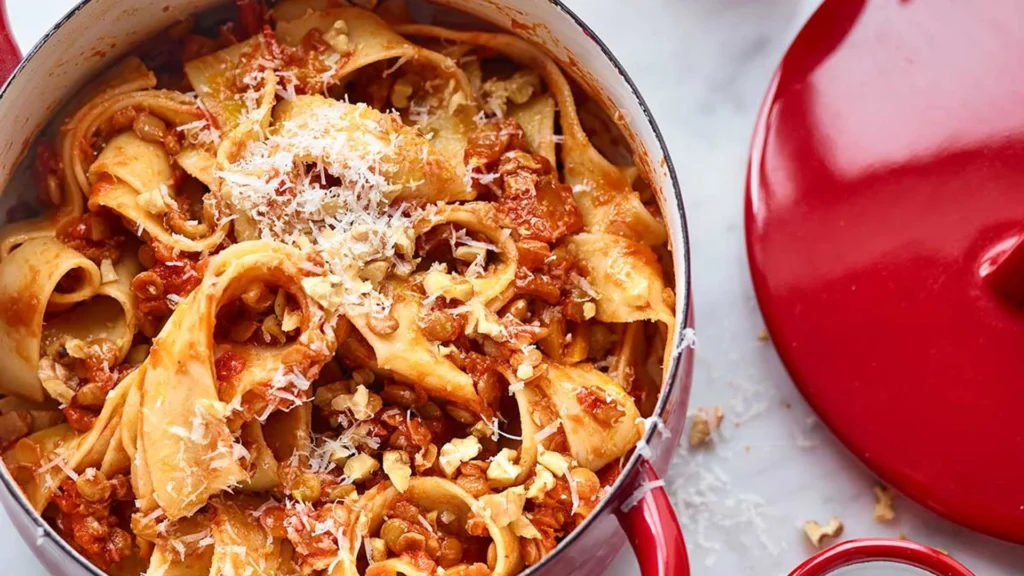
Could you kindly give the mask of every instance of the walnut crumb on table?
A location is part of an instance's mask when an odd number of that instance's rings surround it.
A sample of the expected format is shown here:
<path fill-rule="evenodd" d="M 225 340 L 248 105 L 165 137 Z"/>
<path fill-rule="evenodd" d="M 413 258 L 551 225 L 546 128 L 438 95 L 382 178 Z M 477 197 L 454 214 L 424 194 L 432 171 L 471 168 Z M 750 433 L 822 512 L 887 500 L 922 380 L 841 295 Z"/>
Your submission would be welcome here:
<path fill-rule="evenodd" d="M 876 522 L 887 522 L 892 521 L 895 517 L 895 511 L 893 505 L 893 500 L 896 495 L 895 491 L 887 486 L 879 484 L 873 487 L 876 501 L 875 504 L 873 517 Z"/>
<path fill-rule="evenodd" d="M 758 340 L 762 342 L 768 342 L 770 339 L 770 335 L 767 328 L 762 328 L 757 337 Z"/>
<path fill-rule="evenodd" d="M 698 447 L 709 443 L 712 437 L 713 432 L 719 428 L 724 418 L 724 413 L 719 407 L 715 407 L 709 410 L 704 408 L 698 408 L 691 418 L 691 426 L 688 438 L 690 447 Z"/>
<path fill-rule="evenodd" d="M 836 517 L 832 517 L 826 525 L 822 526 L 817 522 L 813 520 L 806 521 L 802 527 L 806 535 L 815 548 L 820 548 L 823 541 L 827 538 L 837 538 L 842 534 L 844 527 L 841 521 Z"/>

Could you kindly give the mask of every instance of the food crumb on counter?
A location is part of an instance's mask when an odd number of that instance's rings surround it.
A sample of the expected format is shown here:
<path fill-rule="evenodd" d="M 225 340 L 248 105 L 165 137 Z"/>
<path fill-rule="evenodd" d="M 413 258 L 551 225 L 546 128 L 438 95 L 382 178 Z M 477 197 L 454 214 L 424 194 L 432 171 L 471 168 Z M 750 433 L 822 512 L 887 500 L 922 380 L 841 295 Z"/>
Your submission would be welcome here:
<path fill-rule="evenodd" d="M 827 538 L 838 538 L 842 533 L 844 528 L 843 524 L 838 517 L 832 517 L 825 526 L 820 525 L 817 521 L 811 520 L 806 521 L 803 525 L 803 529 L 806 535 L 815 548 L 820 548 L 823 541 Z"/>
<path fill-rule="evenodd" d="M 895 511 L 893 505 L 893 501 L 896 495 L 895 491 L 886 485 L 878 484 L 872 488 L 876 498 L 873 516 L 876 522 L 887 522 L 892 521 L 895 517 Z"/>
<path fill-rule="evenodd" d="M 761 342 L 766 342 L 770 341 L 770 336 L 767 328 L 762 328 L 758 334 L 757 339 Z"/>
<path fill-rule="evenodd" d="M 707 444 L 711 441 L 713 433 L 719 428 L 724 418 L 724 413 L 718 406 L 711 409 L 701 408 L 696 410 L 691 419 L 691 426 L 688 438 L 690 447 L 698 447 Z"/>

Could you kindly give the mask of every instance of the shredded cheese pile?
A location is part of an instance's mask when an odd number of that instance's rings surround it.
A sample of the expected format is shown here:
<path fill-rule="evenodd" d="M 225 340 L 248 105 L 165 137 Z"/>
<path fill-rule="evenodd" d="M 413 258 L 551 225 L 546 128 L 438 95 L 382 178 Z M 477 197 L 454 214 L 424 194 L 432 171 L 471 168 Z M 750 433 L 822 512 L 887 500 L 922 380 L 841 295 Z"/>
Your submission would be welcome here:
<path fill-rule="evenodd" d="M 259 237 L 320 254 L 328 266 L 323 277 L 305 288 L 329 312 L 344 313 L 348 311 L 386 313 L 390 306 L 386 296 L 376 291 L 371 282 L 360 277 L 360 271 L 371 263 L 381 261 L 395 267 L 410 270 L 412 228 L 420 212 L 401 202 L 390 204 L 398 189 L 386 174 L 397 172 L 398 146 L 409 146 L 400 132 L 386 130 L 386 123 L 394 120 L 362 104 L 352 105 L 337 103 L 306 107 L 297 118 L 285 119 L 272 127 L 265 140 L 249 142 L 238 160 L 217 172 L 222 182 L 220 193 L 233 214 L 247 216 L 259 230 Z M 428 145 L 421 142 L 425 156 Z"/>

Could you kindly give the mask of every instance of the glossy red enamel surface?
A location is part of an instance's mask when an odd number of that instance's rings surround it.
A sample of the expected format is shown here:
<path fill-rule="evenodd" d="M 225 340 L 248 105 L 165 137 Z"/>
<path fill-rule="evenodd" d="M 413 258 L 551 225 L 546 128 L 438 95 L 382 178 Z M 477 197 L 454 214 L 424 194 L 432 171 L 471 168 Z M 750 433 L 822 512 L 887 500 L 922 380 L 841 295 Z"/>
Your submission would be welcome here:
<path fill-rule="evenodd" d="M 658 486 L 644 493 L 640 501 L 629 507 L 622 506 L 617 514 L 629 541 L 635 552 L 640 570 L 641 576 L 688 576 L 690 572 L 687 554 L 682 532 L 674 510 L 664 487 Z M 645 490 L 644 485 L 661 481 L 650 462 L 641 461 L 638 466 L 636 490 Z"/>
<path fill-rule="evenodd" d="M 13 34 L 11 31 L 7 15 L 6 5 L 4 0 L 0 0 L 0 84 L 6 82 L 21 61 L 22 56 L 14 40 Z"/>
<path fill-rule="evenodd" d="M 836 544 L 816 554 L 797 567 L 789 576 L 826 576 L 841 568 L 861 564 L 882 561 L 915 567 L 937 576 L 975 576 L 970 570 L 947 554 L 935 549 L 909 541 L 890 539 L 855 539 Z"/>
<path fill-rule="evenodd" d="M 1024 307 L 1024 126 L 1024 1 L 965 2 L 961 0 L 827 0 L 793 44 L 774 80 L 758 121 L 751 157 L 746 226 L 751 271 L 761 307 L 774 342 L 794 381 L 826 424 L 857 457 L 902 492 L 952 520 L 1003 539 L 1024 543 Z"/>

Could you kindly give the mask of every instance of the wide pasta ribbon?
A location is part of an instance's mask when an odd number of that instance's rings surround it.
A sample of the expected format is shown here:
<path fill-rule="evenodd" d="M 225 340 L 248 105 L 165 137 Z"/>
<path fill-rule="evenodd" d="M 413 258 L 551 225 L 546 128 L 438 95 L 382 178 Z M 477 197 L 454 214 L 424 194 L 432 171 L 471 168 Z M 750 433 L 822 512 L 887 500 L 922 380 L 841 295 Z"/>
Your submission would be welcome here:
<path fill-rule="evenodd" d="M 136 234 L 146 233 L 153 239 L 172 248 L 188 252 L 211 251 L 222 242 L 228 230 L 227 222 L 219 224 L 210 219 L 200 222 L 187 222 L 181 225 L 187 227 L 177 231 L 169 228 L 165 215 L 173 212 L 178 213 L 179 220 L 188 220 L 188 216 L 180 213 L 175 197 L 177 186 L 174 181 L 171 159 L 162 144 L 145 141 L 132 132 L 126 132 L 113 137 L 88 170 L 92 185 L 89 203 L 90 209 L 109 208 L 128 220 L 135 229 Z"/>
<path fill-rule="evenodd" d="M 145 513 L 159 506 L 170 520 L 193 514 L 213 495 L 251 480 L 249 472 L 239 464 L 234 442 L 232 414 L 243 414 L 238 423 L 254 416 L 265 418 L 275 410 L 292 408 L 308 392 L 309 382 L 334 351 L 333 333 L 326 327 L 323 312 L 305 296 L 301 288 L 303 256 L 297 251 L 277 243 L 256 241 L 238 244 L 222 252 L 210 262 L 202 283 L 178 306 L 155 341 L 148 359 L 139 369 L 139 413 L 137 438 L 126 437 L 126 442 L 135 442 L 133 481 Z M 218 308 L 237 298 L 255 281 L 279 286 L 294 296 L 301 310 L 300 335 L 294 343 L 275 349 L 276 357 L 265 356 L 263 361 L 276 366 L 274 374 L 257 368 L 238 381 L 218 382 L 214 368 L 215 353 L 214 328 Z"/>
<path fill-rule="evenodd" d="M 39 376 L 43 344 L 73 338 L 87 342 L 95 338 L 107 338 L 119 348 L 119 359 L 123 359 L 131 345 L 136 323 L 135 298 L 130 288 L 130 282 L 139 267 L 134 258 L 126 255 L 114 270 L 116 276 L 105 281 L 98 266 L 76 251 L 53 238 L 44 236 L 27 240 L 0 263 L 0 363 L 6 367 L 7 375 L 0 383 L 0 391 L 38 401 L 48 397 Z M 69 285 L 60 285 L 65 278 Z"/>
<path fill-rule="evenodd" d="M 492 204 L 483 202 L 473 202 L 459 205 L 441 205 L 417 221 L 415 231 L 417 238 L 431 229 L 445 225 L 453 225 L 463 229 L 451 241 L 454 246 L 475 249 L 479 263 L 474 274 L 463 275 L 444 272 L 447 279 L 440 284 L 446 288 L 467 282 L 472 288 L 469 297 L 459 299 L 463 302 L 477 302 L 493 311 L 506 304 L 511 295 L 518 265 L 518 252 L 510 234 L 500 226 L 499 217 Z M 499 261 L 490 266 L 484 266 L 487 256 L 492 251 Z M 485 240 L 474 240 L 468 233 L 476 234 Z"/>
<path fill-rule="evenodd" d="M 404 381 L 417 385 L 429 394 L 461 403 L 472 409 L 483 410 L 483 403 L 476 392 L 472 378 L 442 355 L 435 344 L 431 342 L 424 336 L 420 323 L 422 308 L 421 295 L 406 290 L 398 283 L 391 289 L 393 300 L 389 314 L 398 325 L 391 333 L 385 334 L 374 326 L 374 320 L 371 312 L 356 312 L 349 315 L 350 321 L 373 348 L 377 367 Z"/>
<path fill-rule="evenodd" d="M 3 454 L 3 461 L 35 510 L 40 513 L 51 500 L 63 480 L 69 476 L 69 472 L 80 473 L 89 468 L 100 468 L 109 456 L 112 441 L 118 434 L 123 407 L 130 385 L 122 381 L 108 396 L 103 408 L 90 430 L 84 433 L 76 432 L 67 424 L 62 424 L 42 430 L 20 440 Z"/>
<path fill-rule="evenodd" d="M 54 236 L 62 221 L 83 214 L 85 192 L 89 189 L 80 185 L 85 179 L 84 164 L 92 160 L 84 151 L 90 148 L 93 134 L 88 127 L 95 115 L 101 119 L 110 119 L 103 114 L 104 106 L 129 92 L 151 88 L 156 85 L 156 78 L 137 57 L 132 56 L 123 60 L 102 74 L 78 92 L 66 108 L 69 112 L 69 118 L 60 129 L 57 149 L 62 169 L 57 176 L 57 185 L 59 189 L 59 200 L 53 210 L 39 217 L 6 224 L 0 232 L 0 259 L 5 258 L 17 247 L 29 239 Z"/>
<path fill-rule="evenodd" d="M 588 364 L 565 366 L 549 363 L 545 374 L 528 384 L 526 388 L 533 388 L 542 393 L 557 414 L 572 456 L 580 465 L 595 471 L 629 452 L 642 436 L 643 428 L 638 422 L 640 414 L 633 400 L 616 381 Z M 534 425 L 547 425 L 551 422 L 530 422 Z M 529 415 L 524 414 L 524 420 L 532 420 Z M 524 425 L 524 435 L 530 431 Z"/>
<path fill-rule="evenodd" d="M 345 81 L 355 72 L 377 62 L 398 59 L 390 74 L 404 64 L 412 64 L 431 71 L 433 77 L 448 82 L 441 82 L 438 103 L 423 111 L 422 118 L 417 121 L 423 131 L 431 134 L 430 147 L 450 162 L 460 182 L 465 179 L 463 156 L 469 132 L 473 129 L 472 118 L 476 112 L 469 80 L 455 62 L 446 56 L 410 42 L 398 34 L 380 17 L 368 11 L 353 7 L 318 10 L 290 10 L 282 5 L 274 9 L 280 20 L 275 33 L 281 41 L 292 46 L 298 45 L 311 30 L 315 29 L 323 35 L 334 52 L 320 57 L 328 61 L 323 65 L 333 68 L 327 85 Z M 472 199 L 472 189 L 462 186 L 460 199 Z M 338 62 L 332 66 L 327 66 L 331 62 Z"/>
<path fill-rule="evenodd" d="M 347 165 L 347 158 L 375 157 L 376 165 L 373 169 L 388 182 L 387 200 L 406 200 L 447 201 L 468 199 L 467 190 L 454 165 L 430 148 L 430 142 L 415 129 L 406 126 L 396 117 L 363 105 L 355 105 L 318 96 L 298 96 L 293 100 L 281 102 L 274 110 L 274 133 L 295 145 L 291 152 L 295 154 L 297 162 L 322 162 L 330 173 L 345 179 L 347 171 L 363 167 Z"/>
<path fill-rule="evenodd" d="M 573 187 L 585 228 L 589 232 L 605 232 L 641 241 L 649 245 L 660 245 L 668 239 L 664 224 L 654 217 L 643 204 L 637 192 L 632 189 L 629 178 L 617 167 L 613 165 L 594 148 L 581 125 L 570 85 L 556 63 L 538 48 L 515 36 L 507 34 L 457 31 L 428 25 L 403 25 L 394 27 L 396 32 L 403 35 L 430 37 L 482 46 L 492 49 L 521 64 L 537 70 L 544 79 L 557 102 L 563 139 L 561 159 L 564 165 L 565 183 Z"/>
<path fill-rule="evenodd" d="M 504 499 L 497 495 L 485 497 L 490 499 L 487 503 L 475 498 L 453 482 L 442 478 L 426 477 L 411 478 L 406 491 L 400 491 L 388 482 L 383 482 L 362 496 L 357 506 L 368 522 L 364 539 L 378 537 L 390 507 L 398 500 L 410 502 L 428 514 L 432 512 L 444 512 L 453 516 L 447 524 L 464 529 L 468 520 L 473 519 L 482 522 L 486 534 L 495 545 L 495 564 L 490 573 L 494 576 L 511 576 L 517 573 L 522 566 L 519 541 L 508 525 L 516 518 L 521 516 L 523 501 L 504 504 Z M 367 573 L 382 576 L 401 574 L 416 576 L 428 574 L 401 556 L 370 564 Z M 466 565 L 455 565 L 445 570 L 457 573 Z M 330 576 L 356 576 L 356 572 L 339 572 Z M 523 488 L 514 488 L 511 492 L 518 493 Z M 457 538 L 466 534 L 453 534 Z"/>

